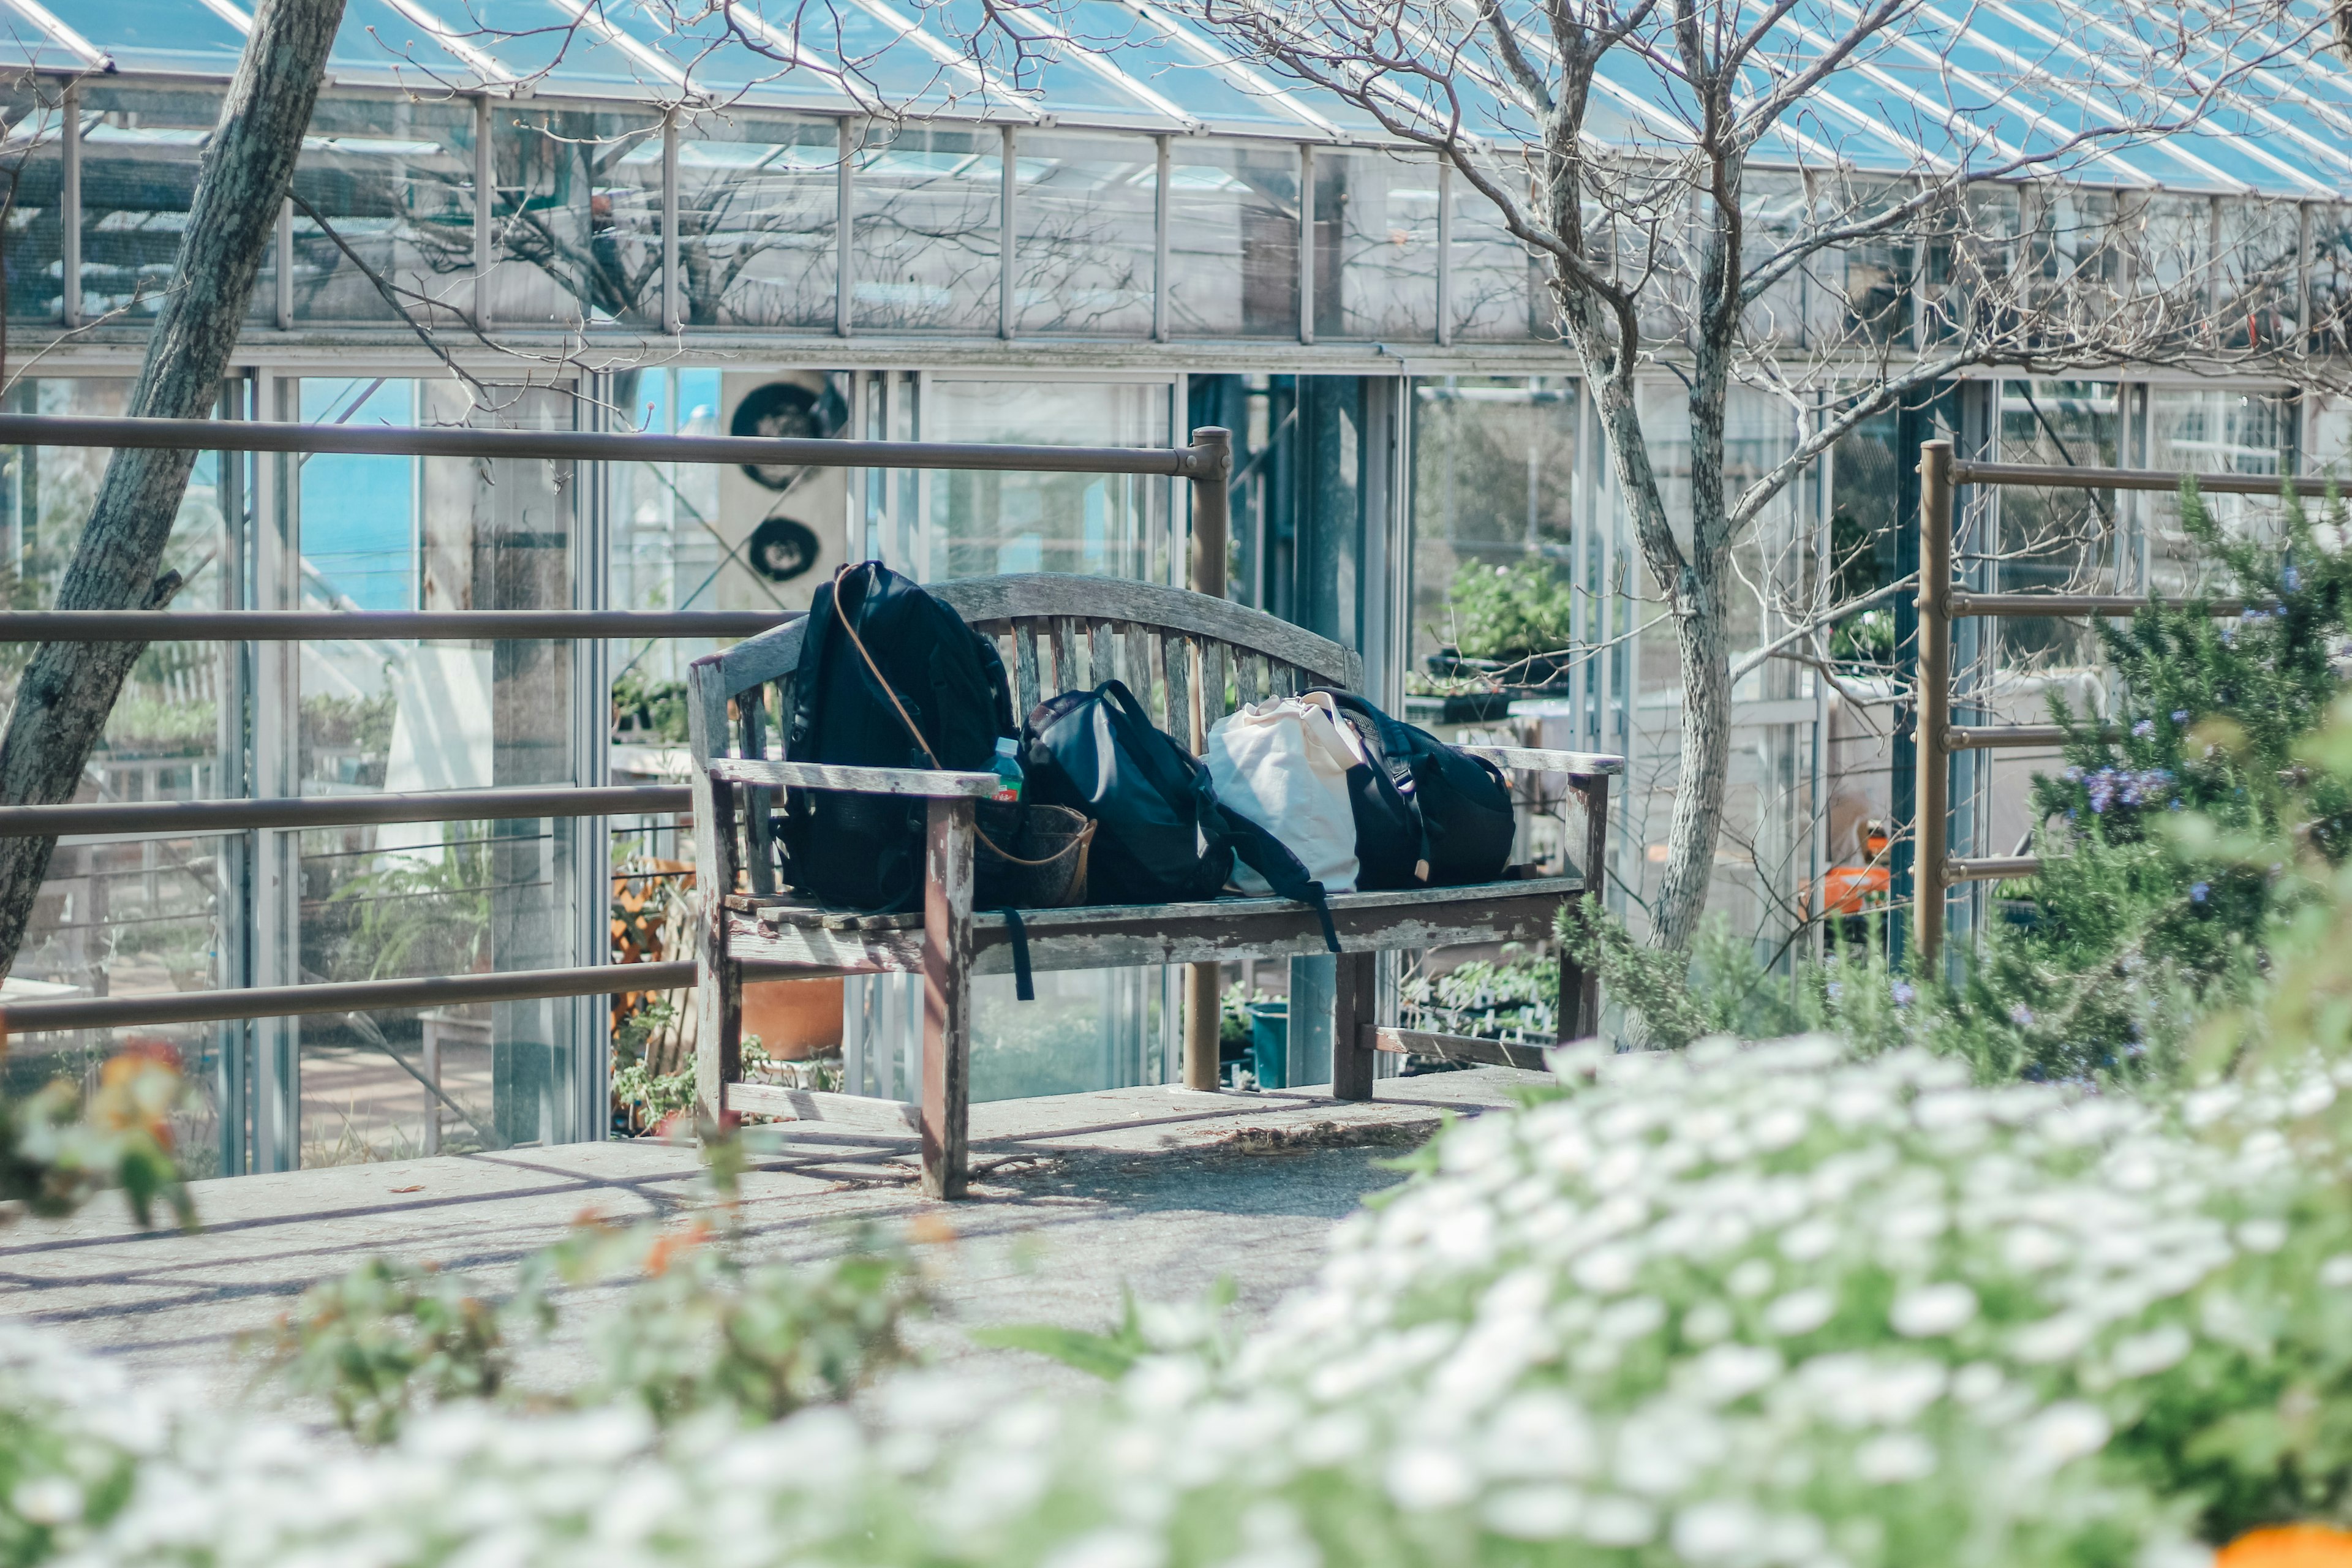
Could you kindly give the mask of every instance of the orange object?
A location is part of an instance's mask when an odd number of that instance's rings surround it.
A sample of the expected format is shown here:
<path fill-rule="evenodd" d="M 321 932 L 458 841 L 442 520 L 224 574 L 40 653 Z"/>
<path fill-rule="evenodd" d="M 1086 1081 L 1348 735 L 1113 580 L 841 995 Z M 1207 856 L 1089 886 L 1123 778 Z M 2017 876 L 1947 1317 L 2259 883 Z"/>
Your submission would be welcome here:
<path fill-rule="evenodd" d="M 2301 1523 L 2262 1528 L 2246 1532 L 2221 1549 L 2215 1556 L 2215 1568 L 2352 1568 L 2352 1532 L 2316 1523 Z"/>
<path fill-rule="evenodd" d="M 1863 913 L 1867 900 L 1873 896 L 1884 897 L 1890 892 L 1889 868 L 1882 866 L 1845 866 L 1831 867 L 1825 875 L 1823 886 L 1823 914 L 1853 915 Z"/>

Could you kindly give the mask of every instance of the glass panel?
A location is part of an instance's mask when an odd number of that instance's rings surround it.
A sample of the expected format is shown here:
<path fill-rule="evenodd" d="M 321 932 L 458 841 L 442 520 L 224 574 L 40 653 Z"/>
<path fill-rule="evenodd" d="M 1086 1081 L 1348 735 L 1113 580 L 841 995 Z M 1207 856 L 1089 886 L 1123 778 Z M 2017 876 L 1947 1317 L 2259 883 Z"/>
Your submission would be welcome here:
<path fill-rule="evenodd" d="M 1436 165 L 1373 153 L 1344 153 L 1318 151 L 1316 157 L 1316 330 L 1318 337 L 1429 339 L 1435 331 L 1438 213 Z"/>
<path fill-rule="evenodd" d="M 217 123 L 223 95 L 200 89 L 152 90 L 86 85 L 81 200 L 81 284 L 83 319 L 152 317 L 163 290 L 170 285 L 204 142 Z"/>
<path fill-rule="evenodd" d="M 1002 162 L 1002 138 L 994 130 L 954 131 L 908 126 L 870 130 L 854 177 L 856 273 L 853 300 L 856 325 L 885 330 L 992 331 L 997 328 Z"/>
<path fill-rule="evenodd" d="M 53 82 L 19 79 L 0 100 L 0 116 L 5 116 L 6 133 L 0 141 L 0 159 L 7 172 L 5 223 L 0 239 L 5 245 L 5 313 L 8 319 L 55 322 L 60 320 L 62 284 L 62 210 L 61 96 Z"/>
<path fill-rule="evenodd" d="M 1569 647 L 1570 624 L 1580 605 L 1568 589 L 1577 574 L 1571 552 L 1578 408 L 1574 382 L 1556 377 L 1450 377 L 1416 383 L 1413 411 L 1413 616 L 1412 668 L 1441 679 L 1463 674 L 1454 655 L 1507 662 Z M 1477 624 L 1467 649 L 1453 606 L 1467 574 L 1513 571 L 1556 584 L 1556 616 Z M 1514 677 L 1533 685 L 1524 668 Z"/>
<path fill-rule="evenodd" d="M 494 321 L 509 326 L 591 324 L 614 321 L 659 325 L 660 121 L 647 113 L 536 110 L 502 102 L 492 110 L 492 143 L 498 179 L 490 309 Z"/>
<path fill-rule="evenodd" d="M 575 826 L 569 818 L 339 828 L 300 834 L 290 963 L 307 978 L 352 980 L 563 967 L 579 963 Z M 304 643 L 299 650 L 293 768 L 301 794 L 326 795 L 563 784 L 574 779 L 572 646 L 569 641 L 431 642 L 391 640 Z M 572 474 L 546 461 L 314 457 L 299 467 L 295 497 L 304 603 L 377 608 L 524 609 L 570 607 Z M 507 1144 L 586 1137 L 579 1086 L 592 1061 L 581 1026 L 594 1010 L 555 1000 L 497 1005 L 436 1016 L 407 1014 L 301 1020 L 304 1161 L 329 1163 L 417 1152 L 423 1087 L 394 1057 L 420 1065 L 430 1023 L 446 1070 L 486 1076 L 480 1105 L 446 1114 L 446 1136 Z M 403 425 L 486 423 L 457 388 L 437 381 L 308 379 L 299 386 L 302 419 Z M 569 428 L 570 400 L 544 390 L 506 405 L 497 419 L 502 427 Z"/>
<path fill-rule="evenodd" d="M 699 119 L 681 132 L 678 158 L 681 263 L 687 319 L 690 324 L 833 329 L 837 310 L 838 130 L 832 121 L 787 120 L 737 114 Z M 651 164 L 657 183 L 660 143 L 651 137 L 624 156 L 625 165 Z"/>
<path fill-rule="evenodd" d="M 410 315 L 450 325 L 472 309 L 474 115 L 467 103 L 422 100 L 324 96 L 319 103 L 294 176 L 292 318 L 298 321 L 369 321 L 399 320 L 400 313 L 383 296 L 378 281 L 391 286 Z M 250 310 L 256 320 L 274 321 L 276 309 L 275 247 L 267 255 Z"/>
<path fill-rule="evenodd" d="M 224 16 L 196 0 L 79 0 L 58 13 L 79 33 L 111 56 L 116 69 L 138 72 L 177 72 L 220 76 L 233 72 L 244 50 L 245 36 Z"/>
<path fill-rule="evenodd" d="M 1505 229 L 1499 209 L 1484 195 L 1457 179 L 1454 184 L 1454 214 L 1451 237 L 1450 296 L 1455 337 L 1466 341 L 1518 341 L 1554 337 L 1549 295 L 1542 286 L 1541 263 Z"/>
<path fill-rule="evenodd" d="M 1167 522 L 1168 479 L 1128 476 L 950 472 L 930 478 L 931 516 L 908 554 L 924 581 L 1027 571 L 1072 573 L 1167 581 L 1171 561 Z M 1047 440 L 1055 444 L 1165 447 L 1170 442 L 1170 389 L 1166 383 L 1007 383 L 931 378 L 927 386 L 925 439 L 992 443 Z"/>
<path fill-rule="evenodd" d="M 1296 336 L 1298 303 L 1298 155 L 1290 147 L 1218 147 L 1179 138 L 1171 145 L 1170 265 L 1170 331 L 1176 337 Z"/>
<path fill-rule="evenodd" d="M 2196 386 L 2157 386 L 2148 391 L 2150 466 L 2164 470 L 2272 476 L 2291 472 L 2294 467 L 2294 406 L 2283 394 Z M 2179 527 L 2178 498 L 2168 493 L 2147 496 L 2146 579 L 2151 592 L 2170 596 L 2229 585 L 2212 582 L 2210 553 L 2189 540 Z M 2202 500 L 2208 514 L 2228 532 L 2246 538 L 2271 535 L 2280 523 L 2280 503 L 2273 497 L 2207 494 Z"/>
<path fill-rule="evenodd" d="M 2096 592 L 2119 579 L 2124 534 L 2118 527 L 2116 492 L 2004 488 L 1999 494 L 1999 560 L 1994 566 L 1996 592 L 2055 591 Z M 2123 426 L 2117 385 L 2108 383 L 2014 380 L 2000 384 L 1998 440 L 2000 461 L 2074 466 L 2116 466 Z M 2023 668 L 2084 664 L 2096 645 L 2084 623 L 2035 618 L 2003 619 L 1991 623 L 1997 664 Z"/>
<path fill-rule="evenodd" d="M 1066 332 L 1090 335 L 1147 336 L 1152 323 L 1155 264 L 1156 148 L 1150 137 L 1078 137 L 1026 132 L 1017 141 L 1015 326 L 1023 332 Z"/>

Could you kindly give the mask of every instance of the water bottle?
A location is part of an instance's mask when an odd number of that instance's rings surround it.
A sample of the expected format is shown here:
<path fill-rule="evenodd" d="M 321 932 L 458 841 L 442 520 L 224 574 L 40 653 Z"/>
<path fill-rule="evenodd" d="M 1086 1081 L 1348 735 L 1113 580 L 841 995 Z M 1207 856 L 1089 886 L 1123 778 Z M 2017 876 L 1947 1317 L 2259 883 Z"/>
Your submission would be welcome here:
<path fill-rule="evenodd" d="M 1024 774 L 1018 757 L 1019 743 L 1016 738 L 1001 737 L 996 740 L 992 768 L 1000 782 L 993 798 L 998 801 L 1013 802 L 1020 799 L 1024 784 Z"/>

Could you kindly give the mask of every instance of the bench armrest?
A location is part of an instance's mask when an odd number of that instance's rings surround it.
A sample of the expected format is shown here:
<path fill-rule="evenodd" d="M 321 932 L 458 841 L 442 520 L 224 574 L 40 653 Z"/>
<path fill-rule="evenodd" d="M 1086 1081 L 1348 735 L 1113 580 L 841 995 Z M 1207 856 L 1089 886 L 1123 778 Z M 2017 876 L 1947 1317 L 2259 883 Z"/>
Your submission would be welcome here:
<path fill-rule="evenodd" d="M 851 766 L 757 759 L 715 758 L 709 764 L 709 775 L 714 782 L 758 787 L 806 789 L 950 799 L 992 799 L 1003 782 L 993 773 Z"/>
<path fill-rule="evenodd" d="M 1625 763 L 1623 756 L 1552 750 L 1469 744 L 1456 749 L 1494 763 L 1507 770 L 1564 774 L 1584 777 L 1622 775 Z"/>

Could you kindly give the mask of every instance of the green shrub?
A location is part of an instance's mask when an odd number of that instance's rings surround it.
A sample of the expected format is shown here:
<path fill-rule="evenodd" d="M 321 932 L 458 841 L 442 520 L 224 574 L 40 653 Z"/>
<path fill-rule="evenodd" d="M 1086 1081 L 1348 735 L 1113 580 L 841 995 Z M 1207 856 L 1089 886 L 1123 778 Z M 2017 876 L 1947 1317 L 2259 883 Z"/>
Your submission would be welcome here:
<path fill-rule="evenodd" d="M 1531 559 L 1494 568 L 1468 562 L 1458 568 L 1449 596 L 1452 625 L 1450 640 L 1464 658 L 1514 661 L 1570 647 L 1574 593 L 1567 573 L 1545 559 Z"/>

